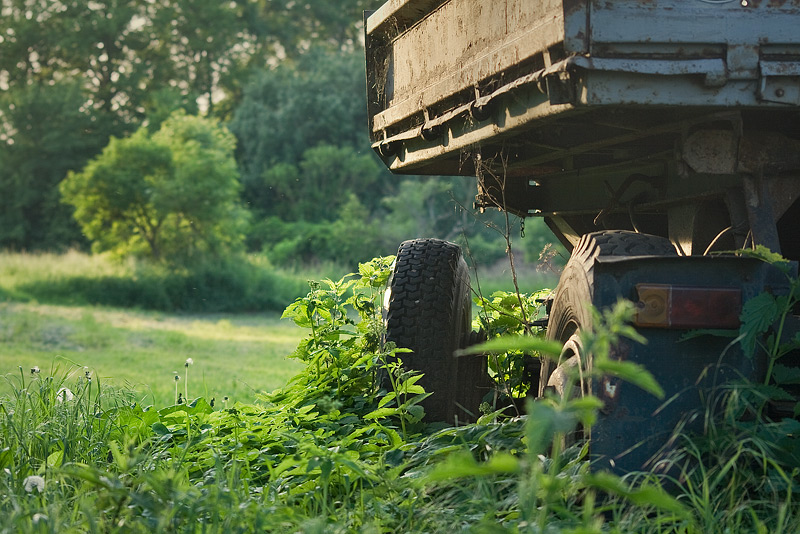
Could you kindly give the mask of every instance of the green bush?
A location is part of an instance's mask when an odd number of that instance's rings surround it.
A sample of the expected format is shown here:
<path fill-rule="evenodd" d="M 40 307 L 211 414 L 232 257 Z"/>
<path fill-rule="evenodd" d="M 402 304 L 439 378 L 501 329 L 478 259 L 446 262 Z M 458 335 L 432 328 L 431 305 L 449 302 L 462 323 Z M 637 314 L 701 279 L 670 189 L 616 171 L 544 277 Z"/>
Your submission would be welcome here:
<path fill-rule="evenodd" d="M 416 382 L 419 376 L 396 365 L 403 350 L 382 346 L 380 300 L 389 272 L 389 257 L 359 266 L 359 276 L 311 283 L 311 292 L 292 303 L 283 315 L 309 332 L 292 355 L 307 366 L 282 389 L 259 397 L 257 405 L 200 399 L 155 410 L 132 404 L 130 398 L 98 386 L 86 372 L 40 374 L 37 368 L 9 378 L 14 394 L 0 399 L 0 512 L 3 532 L 342 532 L 416 532 L 716 534 L 798 532 L 800 528 L 798 424 L 793 418 L 776 423 L 761 416 L 764 401 L 775 392 L 760 385 L 733 385 L 705 413 L 709 423 L 704 436 L 678 434 L 673 462 L 678 477 L 635 472 L 624 478 L 590 468 L 588 449 L 582 442 L 565 449 L 564 438 L 579 423 L 590 425 L 602 405 L 596 397 L 569 396 L 579 377 L 569 372 L 565 394 L 527 403 L 526 416 L 507 417 L 498 412 L 485 413 L 476 423 L 454 427 L 423 424 L 419 402 L 426 394 Z M 664 396 L 652 377 L 634 363 L 609 359 L 609 349 L 621 337 L 641 338 L 625 323 L 632 317 L 633 307 L 624 302 L 596 316 L 592 332 L 582 332 L 583 345 L 594 355 L 592 375 L 615 374 L 659 396 Z M 502 336 L 473 349 L 483 353 L 538 352 L 554 356 L 560 349 L 537 336 Z M 482 318 L 494 333 L 519 333 L 520 323 L 507 316 L 519 309 L 507 294 L 488 301 L 497 311 Z M 798 300 L 791 295 L 777 311 L 784 316 Z M 391 374 L 391 388 L 375 377 L 380 371 Z"/>
<path fill-rule="evenodd" d="M 92 305 L 177 312 L 238 312 L 279 311 L 308 290 L 306 279 L 277 270 L 270 265 L 253 258 L 241 256 L 225 260 L 204 262 L 179 270 L 173 270 L 145 265 L 119 269 L 113 272 L 84 275 L 74 272 L 65 272 L 40 276 L 31 275 L 10 290 L 0 289 L 0 297 L 16 300 L 33 300 L 55 304 Z"/>
<path fill-rule="evenodd" d="M 163 279 L 163 289 L 173 310 L 199 312 L 213 311 L 218 312 L 280 310 L 308 289 L 306 281 L 282 274 L 270 268 L 266 269 L 250 262 L 239 262 L 229 261 L 222 263 L 205 263 L 181 273 L 171 273 Z"/>

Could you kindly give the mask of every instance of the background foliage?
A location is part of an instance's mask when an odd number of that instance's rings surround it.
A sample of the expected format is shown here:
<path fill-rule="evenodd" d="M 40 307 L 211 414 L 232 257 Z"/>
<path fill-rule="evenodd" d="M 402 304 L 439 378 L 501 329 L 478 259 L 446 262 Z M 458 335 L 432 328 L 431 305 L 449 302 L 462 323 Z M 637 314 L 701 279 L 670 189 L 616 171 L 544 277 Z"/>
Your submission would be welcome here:
<path fill-rule="evenodd" d="M 494 222 L 506 231 L 502 218 L 476 217 L 471 208 L 475 180 L 391 176 L 371 151 L 367 138 L 363 51 L 360 41 L 362 9 L 379 7 L 381 0 L 301 1 L 237 0 L 221 4 L 204 0 L 101 0 L 96 2 L 15 0 L 3 3 L 0 25 L 0 184 L 0 249 L 62 251 L 70 247 L 114 250 L 120 254 L 142 252 L 127 223 L 88 224 L 89 194 L 76 211 L 80 225 L 73 219 L 77 188 L 59 185 L 68 176 L 88 176 L 111 153 L 175 136 L 174 121 L 163 132 L 164 122 L 177 111 L 214 120 L 235 134 L 235 172 L 209 173 L 210 166 L 192 154 L 180 155 L 172 145 L 173 165 L 182 157 L 185 170 L 168 176 L 177 188 L 193 184 L 207 193 L 231 191 L 230 178 L 239 175 L 238 201 L 251 215 L 247 227 L 235 208 L 226 229 L 200 220 L 200 202 L 186 191 L 161 189 L 161 203 L 183 203 L 163 208 L 175 212 L 195 206 L 191 221 L 215 242 L 191 240 L 192 251 L 171 246 L 155 255 L 193 261 L 198 249 L 234 252 L 241 234 L 248 252 L 265 254 L 273 264 L 333 262 L 344 265 L 393 252 L 403 239 L 426 236 L 469 242 L 477 261 L 490 264 L 502 257 L 506 246 L 501 236 L 485 225 Z M 528 224 L 525 255 L 534 262 L 549 235 L 542 225 Z M 105 166 L 101 172 L 115 173 L 120 201 L 136 203 L 136 178 Z M 174 245 L 187 235 L 175 224 L 159 232 Z M 147 157 L 158 167 L 158 150 L 148 148 Z M 145 170 L 131 169 L 141 183 Z M 68 190 L 72 206 L 61 201 Z"/>
<path fill-rule="evenodd" d="M 109 388 L 89 369 L 22 369 L 7 378 L 9 394 L 0 395 L 0 532 L 412 532 L 729 534 L 733 532 L 778 533 L 797 532 L 800 524 L 797 478 L 800 466 L 796 420 L 774 422 L 762 412 L 768 399 L 761 384 L 733 383 L 714 390 L 707 406 L 688 416 L 706 420 L 702 436 L 676 429 L 670 450 L 659 461 L 664 473 L 633 472 L 624 477 L 591 470 L 584 442 L 565 448 L 563 438 L 579 423 L 590 425 L 603 403 L 593 396 L 549 396 L 527 406 L 526 416 L 512 416 L 494 410 L 488 400 L 477 423 L 453 427 L 423 423 L 418 401 L 426 393 L 415 383 L 418 376 L 394 365 L 401 352 L 381 345 L 380 299 L 391 259 L 383 258 L 360 266 L 358 275 L 311 283 L 311 291 L 284 312 L 307 333 L 293 354 L 304 366 L 285 387 L 246 403 L 196 397 L 196 366 L 187 361 L 174 395 L 192 400 L 161 407 L 141 406 L 128 391 Z M 608 349 L 620 336 L 637 335 L 625 322 L 632 316 L 632 304 L 622 303 L 596 317 L 593 332 L 583 332 L 583 341 L 594 350 L 597 374 L 614 373 L 658 396 L 662 394 L 653 377 L 634 363 L 609 360 Z M 504 351 L 536 348 L 543 356 L 560 350 L 539 337 L 495 337 L 479 350 Z M 494 332 L 506 331 L 513 321 L 526 322 L 519 314 L 529 300 L 524 294 L 517 305 L 503 303 L 503 325 L 494 326 L 491 313 L 482 316 Z M 378 372 L 391 372 L 391 388 L 375 378 Z M 796 299 L 780 304 L 779 314 L 788 313 Z"/>
<path fill-rule="evenodd" d="M 167 259 L 169 263 L 185 264 L 202 259 L 223 257 L 241 249 L 246 215 L 238 200 L 239 185 L 238 174 L 233 156 L 234 140 L 230 132 L 212 121 L 175 112 L 152 137 L 144 126 L 131 136 L 123 139 L 112 138 L 108 146 L 79 173 L 70 172 L 60 186 L 65 201 L 75 208 L 75 217 L 97 252 L 110 251 L 121 257 L 146 255 L 155 260 Z"/>

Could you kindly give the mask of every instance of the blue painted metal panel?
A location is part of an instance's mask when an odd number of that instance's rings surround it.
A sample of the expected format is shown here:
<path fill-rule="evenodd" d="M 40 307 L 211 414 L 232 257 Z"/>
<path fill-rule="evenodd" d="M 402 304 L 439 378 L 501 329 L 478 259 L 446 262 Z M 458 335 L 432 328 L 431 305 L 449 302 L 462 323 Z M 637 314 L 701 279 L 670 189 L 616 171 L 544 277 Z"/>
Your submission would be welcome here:
<path fill-rule="evenodd" d="M 766 367 L 765 354 L 760 354 L 751 359 L 746 358 L 737 343 L 731 343 L 732 338 L 707 336 L 681 341 L 688 330 L 651 328 L 637 330 L 649 341 L 645 344 L 625 341 L 613 349 L 611 357 L 637 363 L 648 369 L 665 391 L 665 400 L 660 400 L 630 384 L 612 379 L 610 389 L 602 379 L 592 384 L 594 394 L 605 403 L 591 434 L 590 454 L 599 466 L 625 472 L 657 466 L 659 452 L 669 441 L 679 424 L 689 431 L 701 431 L 703 421 L 699 414 L 713 394 L 715 389 L 732 380 L 745 378 L 762 381 Z M 593 304 L 599 308 L 611 306 L 621 298 L 637 301 L 636 284 L 643 283 L 696 287 L 741 288 L 743 303 L 767 289 L 776 290 L 786 283 L 786 277 L 773 267 L 754 259 L 728 256 L 718 257 L 687 257 L 601 257 L 596 260 Z"/>

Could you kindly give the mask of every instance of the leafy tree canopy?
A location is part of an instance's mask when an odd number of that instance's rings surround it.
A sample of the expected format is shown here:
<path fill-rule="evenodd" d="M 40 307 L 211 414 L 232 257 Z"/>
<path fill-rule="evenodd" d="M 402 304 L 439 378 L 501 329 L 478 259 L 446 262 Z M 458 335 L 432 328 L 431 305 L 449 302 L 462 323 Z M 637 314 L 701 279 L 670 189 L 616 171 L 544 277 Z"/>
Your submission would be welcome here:
<path fill-rule="evenodd" d="M 312 43 L 334 49 L 352 50 L 357 46 L 362 9 L 380 4 L 380 0 L 234 0 L 227 2 L 195 0 L 4 0 L 0 6 L 0 213 L 0 247 L 19 249 L 55 249 L 85 242 L 64 206 L 59 205 L 58 184 L 70 170 L 78 171 L 107 144 L 110 137 L 123 138 L 146 123 L 153 133 L 174 110 L 182 109 L 193 115 L 201 109 L 210 116 L 229 118 L 242 95 L 242 89 L 255 71 L 303 55 Z"/>
<path fill-rule="evenodd" d="M 264 71 L 247 87 L 241 104 L 236 110 L 230 127 L 239 140 L 239 158 L 245 187 L 260 183 L 264 172 L 279 163 L 298 164 L 306 150 L 322 144 L 341 146 L 348 145 L 363 153 L 368 153 L 367 123 L 363 51 L 335 52 L 314 48 L 297 60 L 283 63 L 275 68 Z"/>
<path fill-rule="evenodd" d="M 150 257 L 172 263 L 181 263 L 209 256 L 215 257 L 240 249 L 242 245 L 246 213 L 238 202 L 239 187 L 238 174 L 233 156 L 235 141 L 230 133 L 213 120 L 175 113 L 152 136 L 145 127 L 126 138 L 114 138 L 99 156 L 90 161 L 82 172 L 71 172 L 60 188 L 65 201 L 75 208 L 75 217 L 97 252 L 108 251 L 121 256 L 130 254 Z"/>
<path fill-rule="evenodd" d="M 70 79 L 52 85 L 36 82 L 24 87 L 14 88 L 0 94 L 0 144 L 0 247 L 16 250 L 28 250 L 37 248 L 58 249 L 85 244 L 67 206 L 60 204 L 58 184 L 70 169 L 79 168 L 107 142 L 107 134 L 102 134 L 103 126 L 82 109 L 83 97 L 79 86 Z"/>

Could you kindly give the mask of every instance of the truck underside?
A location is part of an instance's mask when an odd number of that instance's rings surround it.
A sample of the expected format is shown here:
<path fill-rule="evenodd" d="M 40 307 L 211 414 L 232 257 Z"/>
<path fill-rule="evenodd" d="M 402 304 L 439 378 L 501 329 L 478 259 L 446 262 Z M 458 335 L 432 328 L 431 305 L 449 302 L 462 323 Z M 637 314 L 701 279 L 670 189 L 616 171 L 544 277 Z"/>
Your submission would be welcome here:
<path fill-rule="evenodd" d="M 667 408 L 598 379 L 585 385 L 606 404 L 592 432 L 592 455 L 625 470 L 640 468 L 664 441 L 653 437 L 656 428 L 672 427 L 693 407 L 708 384 L 699 379 L 726 354 L 719 376 L 764 377 L 764 358 L 749 358 L 722 342 L 677 343 L 689 328 L 714 327 L 736 330 L 742 305 L 762 291 L 785 292 L 785 279 L 765 264 L 741 258 L 708 256 L 712 252 L 763 245 L 797 263 L 800 255 L 800 0 L 755 1 L 653 0 L 392 0 L 365 19 L 368 103 L 372 146 L 390 170 L 398 173 L 467 176 L 477 179 L 476 207 L 502 209 L 522 217 L 543 217 L 557 238 L 573 253 L 554 297 L 547 335 L 566 344 L 558 364 L 542 364 L 539 391 L 558 385 L 558 368 L 572 361 L 591 368 L 591 355 L 582 353 L 579 333 L 592 328 L 589 306 L 608 307 L 621 297 L 635 301 L 641 312 L 653 304 L 654 323 L 640 313 L 637 325 L 651 344 L 621 343 L 613 357 L 635 361 L 651 370 L 670 395 L 681 396 Z M 710 309 L 691 318 L 669 317 L 665 298 L 715 302 L 730 309 L 727 315 Z M 652 443 L 621 459 L 621 452 L 648 440 Z"/>
<path fill-rule="evenodd" d="M 800 80 L 800 2 L 686 2 L 682 1 L 560 2 L 453 0 L 449 2 L 391 2 L 366 20 L 368 89 L 373 145 L 391 170 L 402 173 L 473 176 L 479 178 L 478 206 L 503 208 L 522 217 L 542 216 L 569 251 L 590 230 L 623 228 L 669 237 L 685 255 L 704 253 L 713 242 L 717 250 L 744 246 L 748 239 L 800 260 L 800 241 L 790 235 L 800 215 Z"/>

